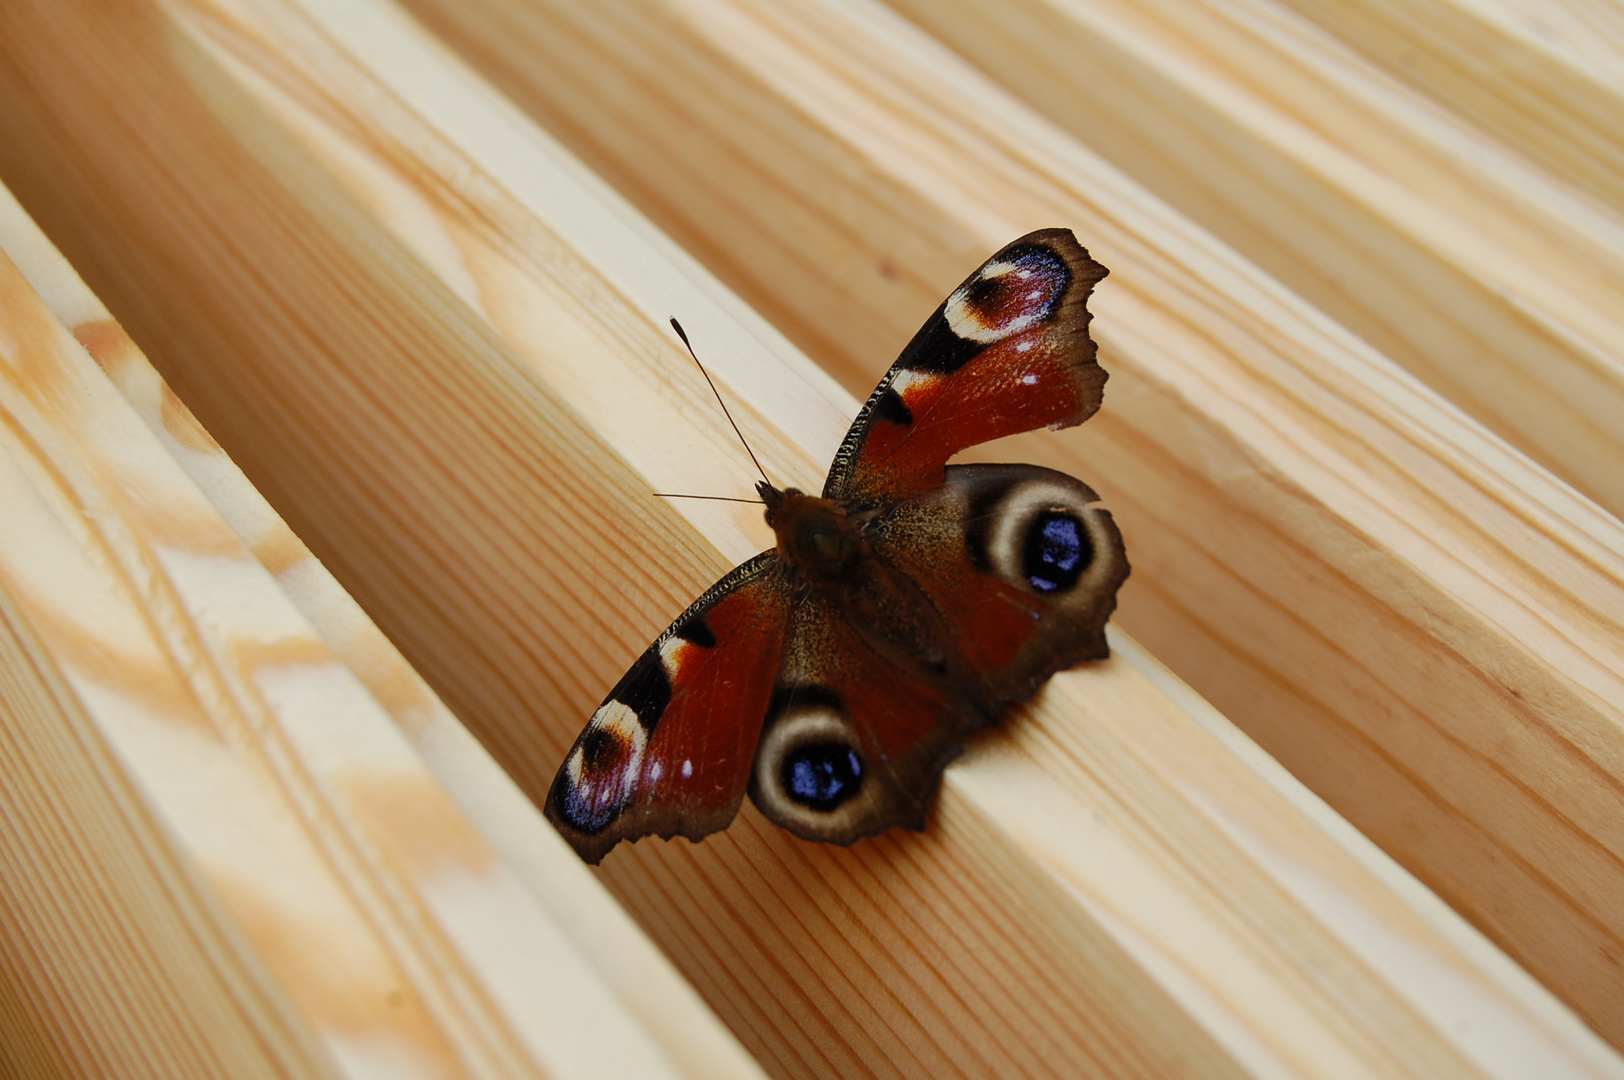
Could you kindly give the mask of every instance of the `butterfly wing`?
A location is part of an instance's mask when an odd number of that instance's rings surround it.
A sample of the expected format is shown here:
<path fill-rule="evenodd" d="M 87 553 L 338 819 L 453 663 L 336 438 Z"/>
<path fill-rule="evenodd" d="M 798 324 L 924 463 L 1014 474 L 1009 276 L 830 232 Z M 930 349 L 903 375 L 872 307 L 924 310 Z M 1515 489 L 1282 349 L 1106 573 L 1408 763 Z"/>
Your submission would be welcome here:
<path fill-rule="evenodd" d="M 1086 299 L 1107 270 L 1090 258 L 1068 229 L 1049 229 L 1027 234 L 997 252 L 955 289 L 910 342 L 868 400 L 837 453 L 823 495 L 852 507 L 879 506 L 940 484 L 947 459 L 966 447 L 1023 431 L 1080 424 L 1100 407 L 1106 374 L 1095 361 L 1096 347 L 1089 335 Z"/>
<path fill-rule="evenodd" d="M 894 826 L 920 827 L 943 768 L 961 752 L 968 733 L 995 720 L 1004 705 L 1028 699 L 1058 670 L 1109 654 L 1103 630 L 1129 569 L 1120 532 L 1091 489 L 1067 475 L 1039 467 L 970 465 L 946 468 L 943 483 L 893 506 L 868 533 L 871 554 L 836 591 L 812 592 L 798 599 L 750 784 L 750 795 L 766 816 L 801 837 L 845 844 Z"/>
<path fill-rule="evenodd" d="M 768 713 L 750 784 L 750 796 L 766 817 L 802 838 L 844 844 L 898 825 L 922 830 L 928 805 L 943 769 L 961 750 L 965 733 L 986 721 L 945 679 L 884 655 L 856 628 L 830 594 L 811 591 L 796 606 L 780 676 Z"/>
<path fill-rule="evenodd" d="M 1063 473 L 1033 465 L 959 465 L 946 468 L 943 483 L 897 505 L 870 537 L 876 558 L 902 568 L 945 624 L 969 629 L 955 639 L 954 683 L 982 709 L 995 713 L 1007 703 L 1029 699 L 1051 675 L 1083 661 L 1109 656 L 1104 630 L 1129 571 L 1123 539 L 1109 512 L 1097 505 L 1097 496 L 1088 486 Z"/>
<path fill-rule="evenodd" d="M 547 816 L 587 862 L 596 863 L 619 841 L 656 833 L 667 838 L 680 834 L 694 841 L 731 823 L 745 792 L 783 652 L 790 594 L 781 559 L 768 551 L 734 569 L 693 604 L 642 654 L 599 707 L 566 757 L 552 785 L 544 808 Z"/>

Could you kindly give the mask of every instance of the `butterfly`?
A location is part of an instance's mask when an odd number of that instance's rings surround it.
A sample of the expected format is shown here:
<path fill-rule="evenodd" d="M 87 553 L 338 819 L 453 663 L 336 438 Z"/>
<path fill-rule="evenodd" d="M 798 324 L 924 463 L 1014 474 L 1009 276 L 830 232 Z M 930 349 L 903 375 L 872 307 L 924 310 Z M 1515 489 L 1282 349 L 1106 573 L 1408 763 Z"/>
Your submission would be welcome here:
<path fill-rule="evenodd" d="M 844 844 L 899 825 L 919 830 L 945 766 L 962 751 L 967 734 L 994 722 L 1006 705 L 1030 699 L 1054 672 L 1109 654 L 1104 629 L 1129 570 L 1121 534 L 1092 489 L 1068 475 L 1033 465 L 946 464 L 968 446 L 1019 432 L 1080 424 L 1099 408 L 1107 375 L 1097 362 L 1085 300 L 1106 273 L 1064 228 L 1023 235 L 990 257 L 945 299 L 882 378 L 839 446 L 820 497 L 763 482 L 756 486 L 777 545 L 735 568 L 698 598 L 638 659 L 597 709 L 564 760 L 547 797 L 545 813 L 586 862 L 596 863 L 619 842 L 653 834 L 697 840 L 730 824 L 747 791 L 764 816 L 802 838 Z"/>

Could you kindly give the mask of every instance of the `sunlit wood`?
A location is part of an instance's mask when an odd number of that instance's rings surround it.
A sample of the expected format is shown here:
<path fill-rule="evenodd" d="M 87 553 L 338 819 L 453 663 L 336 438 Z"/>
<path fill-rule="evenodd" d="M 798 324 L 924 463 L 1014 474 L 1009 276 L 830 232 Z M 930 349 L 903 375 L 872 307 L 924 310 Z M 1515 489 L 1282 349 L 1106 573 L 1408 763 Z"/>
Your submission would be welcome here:
<path fill-rule="evenodd" d="M 648 1037 L 618 1030 L 629 1022 L 641 1023 L 684 1075 L 705 1078 L 760 1075 L 734 1041 L 568 848 L 320 563 L 316 560 L 178 399 L 98 299 L 4 188 L 0 188 L 0 247 L 51 312 L 101 367 L 128 407 L 179 466 L 337 657 L 381 706 L 488 843 L 508 864 L 496 877 L 512 872 L 530 893 L 512 915 L 516 932 L 506 944 L 523 949 L 523 927 L 541 911 L 548 927 L 528 961 L 562 981 L 578 976 L 584 959 L 631 1015 L 613 1007 L 570 1035 L 589 1044 Z M 595 1007 L 602 1007 L 602 994 L 591 978 L 579 989 Z M 591 1046 L 574 1051 L 593 1067 L 607 1064 Z M 101 409 L 127 427 L 123 409 L 104 399 Z M 488 888 L 467 900 L 490 904 L 502 891 Z M 78 356 L 63 356 L 63 367 L 84 368 Z M 79 374 L 106 398 L 95 377 L 80 370 Z M 495 974 L 474 964 L 476 982 Z M 433 827 L 432 811 L 413 826 Z M 507 929 L 492 924 L 487 931 L 507 937 Z M 201 509 L 189 495 L 189 510 Z"/>
<path fill-rule="evenodd" d="M 1457 110 L 1549 169 L 1624 212 L 1624 11 L 1612 0 L 1283 0 L 1325 26 L 1401 78 Z"/>
<path fill-rule="evenodd" d="M 681 1075 L 422 765 L 374 698 L 319 635 L 8 259 L 0 258 L 0 326 L 4 327 L 0 438 L 0 666 L 4 691 L 8 1046 L 35 1046 L 29 1068 L 78 1075 L 399 1076 L 402 1061 L 420 1077 Z M 165 427 L 183 452 L 214 452 L 193 423 L 171 411 Z"/>
<path fill-rule="evenodd" d="M 901 8 L 1135 177 L 1458 405 L 1612 510 L 1624 509 L 1624 221 L 1383 71 L 1274 0 L 1120 2 L 1116 0 L 1023 0 L 994 8 L 972 2 L 897 1 Z"/>

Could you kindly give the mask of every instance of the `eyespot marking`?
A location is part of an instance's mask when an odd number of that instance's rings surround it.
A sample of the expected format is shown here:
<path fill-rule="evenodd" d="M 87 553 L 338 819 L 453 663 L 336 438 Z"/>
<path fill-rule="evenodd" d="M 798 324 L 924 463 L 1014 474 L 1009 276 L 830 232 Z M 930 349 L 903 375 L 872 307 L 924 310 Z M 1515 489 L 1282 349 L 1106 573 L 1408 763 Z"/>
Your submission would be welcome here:
<path fill-rule="evenodd" d="M 641 769 L 647 745 L 647 733 L 636 712 L 624 703 L 611 699 L 596 712 L 566 763 L 565 770 L 568 782 L 562 798 L 562 812 L 572 826 L 585 833 L 596 833 L 612 822 L 632 799 L 636 790 L 635 780 Z"/>
<path fill-rule="evenodd" d="M 780 783 L 788 797 L 816 812 L 828 813 L 858 794 L 864 777 L 862 761 L 856 750 L 840 740 L 798 745 L 782 759 Z"/>
<path fill-rule="evenodd" d="M 1050 318 L 1070 284 L 1071 274 L 1062 259 L 1048 248 L 1031 245 L 1010 250 L 1003 258 L 985 265 L 975 278 L 956 289 L 944 304 L 943 316 L 949 328 L 959 338 L 986 346 L 1031 328 Z"/>
<path fill-rule="evenodd" d="M 1109 579 L 1118 563 L 1108 557 L 1116 531 L 1106 512 L 1091 507 L 1098 497 L 1083 484 L 1057 474 L 1053 479 L 1040 477 L 972 492 L 965 510 L 964 542 L 968 556 L 977 567 L 1055 604 L 1085 604 L 1094 584 Z"/>
<path fill-rule="evenodd" d="M 1022 553 L 1022 573 L 1036 590 L 1043 592 L 1063 591 L 1072 588 L 1092 558 L 1092 544 L 1087 531 L 1080 520 L 1069 512 L 1051 510 L 1037 516 L 1028 529 Z"/>
<path fill-rule="evenodd" d="M 778 687 L 752 770 L 751 797 L 770 818 L 803 838 L 828 840 L 851 835 L 851 830 L 877 812 L 885 797 L 886 787 L 862 749 L 864 743 L 854 728 L 839 694 L 820 684 L 797 684 Z"/>

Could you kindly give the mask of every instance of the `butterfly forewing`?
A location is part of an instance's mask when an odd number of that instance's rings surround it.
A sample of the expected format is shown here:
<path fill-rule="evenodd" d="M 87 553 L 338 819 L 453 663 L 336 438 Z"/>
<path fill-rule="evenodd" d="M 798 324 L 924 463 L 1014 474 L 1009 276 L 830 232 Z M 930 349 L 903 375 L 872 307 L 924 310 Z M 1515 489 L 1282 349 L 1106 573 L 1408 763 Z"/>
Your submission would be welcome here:
<path fill-rule="evenodd" d="M 544 811 L 587 861 L 596 862 L 620 840 L 656 833 L 696 840 L 729 824 L 743 797 L 780 664 L 789 598 L 782 563 L 769 551 L 740 566 L 712 587 L 642 654 L 601 705 L 564 760 L 550 791 Z"/>
<path fill-rule="evenodd" d="M 1099 408 L 1107 375 L 1095 360 L 1096 347 L 1088 335 L 1087 297 L 1107 271 L 1089 257 L 1068 229 L 1048 229 L 1026 235 L 997 252 L 955 289 L 913 338 L 866 403 L 835 457 L 824 491 L 826 497 L 857 506 L 880 505 L 939 484 L 946 461 L 969 446 L 1037 428 L 1072 426 L 1085 420 Z"/>

